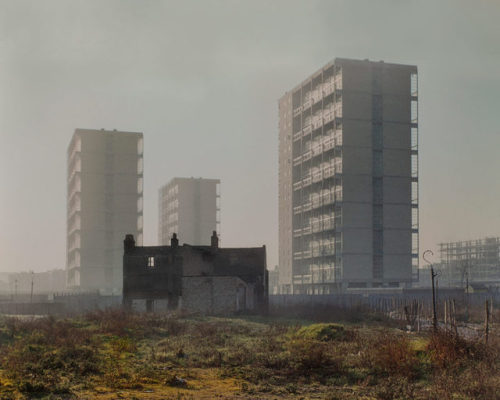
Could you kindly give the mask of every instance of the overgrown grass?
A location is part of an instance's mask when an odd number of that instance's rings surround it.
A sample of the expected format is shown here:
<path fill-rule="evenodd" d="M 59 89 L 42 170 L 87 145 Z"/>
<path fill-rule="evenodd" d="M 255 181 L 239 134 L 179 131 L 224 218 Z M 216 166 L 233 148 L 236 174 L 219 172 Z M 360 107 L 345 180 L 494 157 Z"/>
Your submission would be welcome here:
<path fill-rule="evenodd" d="M 307 398 L 311 395 L 332 399 L 374 398 L 381 399 L 496 399 L 500 392 L 500 342 L 493 332 L 488 345 L 442 332 L 434 334 L 410 335 L 394 327 L 380 327 L 382 320 L 378 316 L 362 319 L 363 325 L 353 323 L 356 318 L 350 317 L 347 323 L 313 323 L 293 318 L 274 320 L 270 318 L 200 318 L 127 313 L 118 310 L 92 313 L 76 319 L 39 318 L 35 319 L 4 318 L 0 320 L 0 398 L 112 398 L 116 392 L 123 398 L 211 398 L 218 397 L 263 398 Z M 332 312 L 326 320 L 332 321 Z"/>

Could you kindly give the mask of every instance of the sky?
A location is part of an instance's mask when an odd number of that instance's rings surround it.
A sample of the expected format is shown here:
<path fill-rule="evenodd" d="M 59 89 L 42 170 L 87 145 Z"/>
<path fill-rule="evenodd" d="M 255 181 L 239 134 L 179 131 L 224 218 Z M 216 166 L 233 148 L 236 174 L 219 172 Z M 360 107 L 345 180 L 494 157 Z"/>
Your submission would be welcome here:
<path fill-rule="evenodd" d="M 278 264 L 278 98 L 335 57 L 364 59 L 417 65 L 419 74 L 420 250 L 435 249 L 438 242 L 470 239 L 500 234 L 500 171 L 497 153 L 500 146 L 500 73 L 500 2 L 493 0 L 376 0 L 323 1 L 319 0 L 199 0 L 165 1 L 153 0 L 92 0 L 78 1 L 0 0 L 0 271 L 39 271 L 65 267 L 66 193 L 66 150 L 75 128 L 110 129 L 144 132 L 144 245 L 157 244 L 158 188 L 175 176 L 221 178 L 221 242 L 223 246 L 268 246 L 268 267 Z"/>

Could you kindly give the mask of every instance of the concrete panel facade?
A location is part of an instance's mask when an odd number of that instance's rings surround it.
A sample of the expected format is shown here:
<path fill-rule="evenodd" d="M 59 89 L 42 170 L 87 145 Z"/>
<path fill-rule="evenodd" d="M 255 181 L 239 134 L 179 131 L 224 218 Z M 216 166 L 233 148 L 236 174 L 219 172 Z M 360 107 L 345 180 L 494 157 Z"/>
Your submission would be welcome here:
<path fill-rule="evenodd" d="M 190 178 L 174 178 L 159 190 L 159 210 L 158 241 L 161 246 L 169 243 L 171 236 L 175 233 L 186 243 L 197 245 L 209 245 L 211 232 L 219 230 L 219 220 L 220 180 L 216 179 Z"/>
<path fill-rule="evenodd" d="M 137 237 L 138 243 L 142 244 L 142 147 L 143 133 L 99 130 L 76 129 L 68 149 L 68 184 L 67 251 L 67 282 L 69 288 L 82 291 L 97 290 L 107 294 L 120 294 L 122 289 L 122 241 L 125 234 L 132 233 Z"/>
<path fill-rule="evenodd" d="M 280 237 L 279 286 L 281 293 L 295 293 L 321 294 L 361 288 L 408 287 L 413 280 L 412 269 L 418 265 L 418 115 L 417 68 L 413 66 L 337 58 L 285 94 L 279 101 L 279 233 Z"/>

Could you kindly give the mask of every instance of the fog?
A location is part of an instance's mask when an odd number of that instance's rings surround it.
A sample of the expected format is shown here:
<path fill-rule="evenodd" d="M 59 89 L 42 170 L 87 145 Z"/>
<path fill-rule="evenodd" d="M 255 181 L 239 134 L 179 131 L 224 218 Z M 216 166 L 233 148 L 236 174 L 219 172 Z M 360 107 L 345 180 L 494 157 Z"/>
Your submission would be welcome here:
<path fill-rule="evenodd" d="M 335 57 L 357 58 L 418 65 L 419 73 L 420 191 L 420 252 L 441 242 L 500 234 L 498 150 L 500 146 L 500 128 L 498 122 L 500 83 L 500 3 L 492 1 L 255 1 L 42 1 L 2 0 L 0 10 L 0 271 L 43 270 L 65 266 L 66 192 L 66 150 L 75 128 L 115 129 L 144 132 L 144 245 L 155 245 L 157 238 L 158 188 L 175 176 L 221 178 L 221 246 L 268 246 L 268 267 L 278 263 L 278 97 Z"/>

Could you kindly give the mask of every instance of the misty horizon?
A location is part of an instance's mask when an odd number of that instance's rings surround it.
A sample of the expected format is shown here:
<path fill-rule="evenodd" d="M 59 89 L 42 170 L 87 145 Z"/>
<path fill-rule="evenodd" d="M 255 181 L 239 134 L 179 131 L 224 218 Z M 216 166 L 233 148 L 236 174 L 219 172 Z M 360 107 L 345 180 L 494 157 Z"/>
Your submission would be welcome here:
<path fill-rule="evenodd" d="M 500 87 L 499 4 L 486 1 L 403 2 L 321 1 L 229 2 L 202 2 L 65 1 L 4 1 L 0 6 L 0 53 L 4 66 L 0 72 L 1 102 L 0 135 L 0 226 L 0 271 L 42 271 L 65 267 L 66 243 L 66 151 L 75 129 L 80 128 L 143 132 L 144 136 L 144 245 L 157 245 L 158 189 L 177 175 L 221 179 L 221 240 L 224 247 L 267 246 L 267 268 L 278 264 L 278 99 L 295 84 L 336 57 L 417 65 L 419 76 L 420 253 L 442 242 L 500 235 L 498 203 L 500 170 L 495 165 L 500 138 L 496 116 Z"/>

